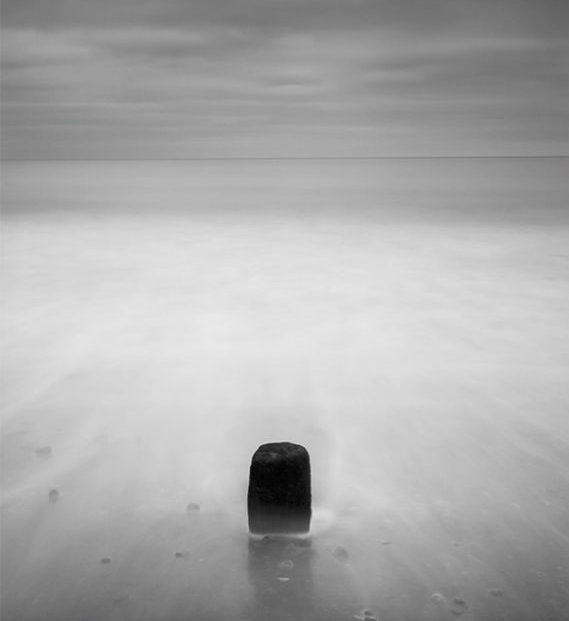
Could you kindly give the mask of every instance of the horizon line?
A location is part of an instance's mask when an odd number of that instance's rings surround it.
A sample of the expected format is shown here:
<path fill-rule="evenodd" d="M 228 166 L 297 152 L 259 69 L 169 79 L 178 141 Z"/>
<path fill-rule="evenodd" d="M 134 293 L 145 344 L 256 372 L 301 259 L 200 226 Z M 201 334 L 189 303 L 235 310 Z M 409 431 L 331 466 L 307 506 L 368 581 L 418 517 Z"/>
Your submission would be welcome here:
<path fill-rule="evenodd" d="M 461 159 L 564 159 L 569 158 L 569 154 L 527 155 L 506 155 L 461 155 L 409 156 L 288 156 L 217 156 L 195 157 L 172 157 L 150 158 L 68 158 L 0 158 L 0 163 L 5 162 L 111 162 L 127 161 L 131 162 L 174 161 L 293 161 L 298 160 L 302 161 L 317 160 L 438 160 Z"/>

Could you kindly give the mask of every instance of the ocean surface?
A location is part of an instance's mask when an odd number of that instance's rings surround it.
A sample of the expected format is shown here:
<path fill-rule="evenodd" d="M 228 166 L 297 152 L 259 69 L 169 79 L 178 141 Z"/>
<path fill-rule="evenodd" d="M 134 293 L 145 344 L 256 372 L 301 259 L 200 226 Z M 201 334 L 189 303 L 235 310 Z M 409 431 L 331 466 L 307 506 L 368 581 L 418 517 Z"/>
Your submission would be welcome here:
<path fill-rule="evenodd" d="M 3 162 L 0 283 L 2 291 L 1 572 L 3 621 L 218 621 L 337 621 L 366 618 L 381 621 L 563 621 L 569 609 L 569 172 L 564 158 L 456 159 Z M 286 440 L 303 444 L 312 456 L 313 512 L 311 535 L 301 540 L 251 539 L 247 531 L 246 492 L 250 458 L 260 443 Z"/>

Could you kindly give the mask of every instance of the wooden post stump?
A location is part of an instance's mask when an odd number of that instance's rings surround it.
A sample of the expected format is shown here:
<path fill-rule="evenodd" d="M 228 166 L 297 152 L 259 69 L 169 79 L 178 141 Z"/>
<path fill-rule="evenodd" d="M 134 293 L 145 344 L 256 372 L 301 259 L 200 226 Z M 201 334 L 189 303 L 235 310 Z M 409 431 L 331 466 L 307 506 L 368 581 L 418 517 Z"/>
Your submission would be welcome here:
<path fill-rule="evenodd" d="M 262 444 L 254 454 L 251 462 L 248 495 L 248 519 L 250 532 L 256 534 L 283 533 L 305 533 L 309 531 L 311 515 L 311 490 L 310 461 L 308 453 L 304 447 L 287 442 Z"/>

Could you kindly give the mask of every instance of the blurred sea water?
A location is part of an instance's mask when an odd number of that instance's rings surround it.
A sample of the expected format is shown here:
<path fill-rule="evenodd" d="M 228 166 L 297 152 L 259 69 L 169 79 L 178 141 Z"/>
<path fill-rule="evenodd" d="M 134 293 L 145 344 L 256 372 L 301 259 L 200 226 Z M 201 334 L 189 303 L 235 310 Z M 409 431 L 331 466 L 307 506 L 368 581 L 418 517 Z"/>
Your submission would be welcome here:
<path fill-rule="evenodd" d="M 391 160 L 260 160 L 129 162 L 7 162 L 3 163 L 1 252 L 2 320 L 2 619 L 48 619 L 236 619 L 349 619 L 368 608 L 379 619 L 500 619 L 561 621 L 569 606 L 569 323 L 569 222 L 567 160 L 562 158 Z M 309 549 L 254 546 L 246 533 L 245 497 L 250 456 L 260 443 L 281 440 L 303 443 L 312 455 L 314 516 Z M 273 574 L 285 558 L 297 568 L 289 577 Z"/>

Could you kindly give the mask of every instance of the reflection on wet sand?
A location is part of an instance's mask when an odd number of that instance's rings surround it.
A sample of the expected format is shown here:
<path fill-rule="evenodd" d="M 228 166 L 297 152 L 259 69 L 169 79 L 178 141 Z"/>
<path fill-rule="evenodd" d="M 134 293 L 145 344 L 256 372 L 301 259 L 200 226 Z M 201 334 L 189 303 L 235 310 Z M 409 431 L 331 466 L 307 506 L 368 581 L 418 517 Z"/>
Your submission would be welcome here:
<path fill-rule="evenodd" d="M 266 619 L 269 613 L 271 619 L 303 619 L 308 617 L 314 608 L 313 571 L 314 552 L 310 538 L 277 536 L 266 536 L 261 538 L 253 537 L 249 540 L 248 553 L 248 572 L 255 599 L 255 608 L 250 619 Z"/>

